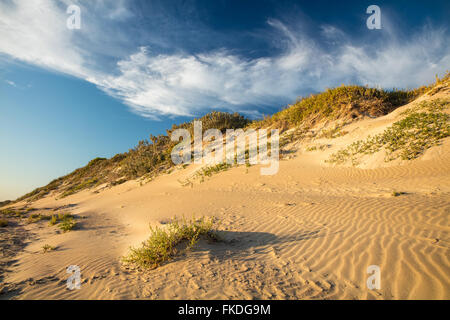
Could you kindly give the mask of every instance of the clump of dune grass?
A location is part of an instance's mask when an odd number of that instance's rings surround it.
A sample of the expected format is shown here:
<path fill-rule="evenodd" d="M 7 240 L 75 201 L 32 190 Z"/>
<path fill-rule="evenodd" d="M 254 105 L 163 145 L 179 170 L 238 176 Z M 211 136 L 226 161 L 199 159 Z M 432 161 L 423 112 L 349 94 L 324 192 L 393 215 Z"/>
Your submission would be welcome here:
<path fill-rule="evenodd" d="M 319 144 L 321 145 L 316 145 L 310 146 L 305 149 L 306 152 L 310 152 L 318 150 L 322 151 L 330 147 L 330 145 L 324 144 Z"/>
<path fill-rule="evenodd" d="M 37 213 L 35 214 L 31 214 L 28 218 L 28 223 L 33 223 L 38 222 L 42 220 L 50 220 L 51 218 L 52 217 L 48 215 L 44 215 Z"/>
<path fill-rule="evenodd" d="M 58 223 L 58 219 L 56 215 L 52 215 L 50 220 L 49 222 L 49 226 L 52 226 Z"/>
<path fill-rule="evenodd" d="M 201 237 L 210 240 L 217 241 L 217 236 L 213 228 L 214 222 L 212 218 L 203 218 L 189 220 L 183 219 L 179 220 L 175 219 L 168 223 L 163 227 L 150 227 L 150 236 L 146 241 L 142 243 L 142 247 L 138 248 L 131 248 L 129 255 L 123 258 L 123 262 L 133 264 L 145 268 L 155 268 L 159 266 L 163 263 L 170 260 L 175 256 L 183 251 L 192 249 Z"/>
<path fill-rule="evenodd" d="M 317 150 L 317 146 L 311 146 L 309 147 L 308 147 L 304 150 L 308 152 L 316 151 Z"/>
<path fill-rule="evenodd" d="M 197 176 L 207 176 L 209 177 L 213 175 L 222 171 L 225 171 L 231 167 L 232 165 L 226 162 L 223 162 L 218 164 L 210 166 L 206 166 L 201 169 L 198 171 L 196 173 Z"/>
<path fill-rule="evenodd" d="M 319 138 L 333 139 L 339 137 L 346 135 L 348 132 L 349 131 L 342 130 L 343 125 L 337 125 L 337 126 L 327 129 L 323 129 L 318 137 Z"/>
<path fill-rule="evenodd" d="M 403 160 L 411 160 L 418 157 L 431 147 L 440 143 L 442 139 L 450 136 L 450 115 L 440 111 L 448 108 L 449 102 L 447 101 L 420 104 L 423 111 L 419 112 L 414 109 L 410 112 L 406 112 L 407 116 L 401 120 L 396 122 L 390 127 L 383 132 L 372 137 L 370 136 L 365 140 L 359 140 L 331 155 L 327 162 L 332 163 L 341 164 L 350 160 L 353 165 L 357 165 L 360 156 L 374 154 L 384 148 L 386 153 L 385 160 L 386 162 L 394 160 L 399 158 Z"/>
<path fill-rule="evenodd" d="M 15 209 L 7 208 L 9 209 L 0 210 L 0 214 L 4 216 L 11 217 L 21 218 L 24 213 L 21 211 Z"/>
<path fill-rule="evenodd" d="M 72 216 L 69 215 L 64 217 L 58 227 L 64 232 L 67 232 L 72 230 L 76 227 L 77 223 L 74 220 Z"/>
<path fill-rule="evenodd" d="M 44 244 L 46 245 L 42 246 L 43 253 L 44 253 L 55 250 L 56 249 L 55 247 L 48 244 Z"/>
<path fill-rule="evenodd" d="M 0 227 L 7 227 L 8 225 L 8 221 L 5 219 L 0 219 Z"/>
<path fill-rule="evenodd" d="M 50 216 L 49 221 L 49 226 L 53 226 L 59 223 L 69 219 L 73 219 L 73 216 L 70 214 L 64 213 L 60 213 L 57 215 L 55 214 Z"/>

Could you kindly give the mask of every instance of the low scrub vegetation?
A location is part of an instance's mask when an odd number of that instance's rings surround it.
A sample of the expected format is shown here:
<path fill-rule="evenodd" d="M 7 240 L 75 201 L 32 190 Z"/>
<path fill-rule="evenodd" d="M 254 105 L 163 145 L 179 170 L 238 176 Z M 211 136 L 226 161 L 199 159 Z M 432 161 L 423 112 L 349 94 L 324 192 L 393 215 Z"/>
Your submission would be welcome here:
<path fill-rule="evenodd" d="M 59 228 L 65 232 L 73 230 L 77 224 L 73 215 L 66 213 L 62 213 L 50 215 L 39 213 L 32 213 L 37 209 L 29 208 L 27 209 L 8 209 L 0 210 L 0 214 L 4 217 L 19 219 L 25 219 L 26 223 L 30 224 L 33 223 L 37 223 L 41 221 L 48 221 L 48 225 L 51 226 L 58 225 Z M 3 221 L 8 221 L 5 219 L 0 219 Z"/>
<path fill-rule="evenodd" d="M 68 232 L 72 230 L 76 227 L 77 223 L 76 222 L 72 216 L 68 216 L 68 217 L 63 218 L 61 222 L 58 227 L 64 232 Z"/>
<path fill-rule="evenodd" d="M 365 155 L 373 154 L 380 151 L 383 147 L 386 153 L 385 161 L 391 161 L 399 158 L 403 160 L 410 160 L 416 158 L 429 148 L 440 143 L 443 138 L 450 136 L 450 124 L 449 126 L 450 115 L 440 111 L 449 106 L 449 101 L 440 100 L 429 103 L 424 103 L 418 106 L 428 112 L 420 112 L 414 109 L 406 113 L 408 115 L 401 120 L 396 122 L 382 133 L 368 138 L 364 140 L 359 140 L 353 143 L 346 148 L 332 154 L 328 162 L 332 163 L 341 164 L 350 160 L 353 165 L 358 165 L 360 156 Z"/>
<path fill-rule="evenodd" d="M 163 263 L 172 259 L 178 254 L 193 248 L 200 238 L 204 238 L 208 240 L 217 241 L 217 236 L 213 228 L 214 224 L 213 219 L 203 218 L 196 220 L 195 219 L 189 220 L 184 219 L 180 220 L 175 219 L 161 227 L 150 228 L 151 233 L 149 239 L 142 243 L 142 247 L 138 248 L 131 248 L 130 254 L 122 260 L 126 263 L 130 263 L 145 268 L 155 268 L 159 266 Z"/>
<path fill-rule="evenodd" d="M 317 94 L 304 98 L 300 98 L 297 102 L 285 109 L 262 121 L 261 126 L 287 122 L 290 126 L 305 125 L 306 122 L 312 125 L 324 119 L 336 120 L 342 118 L 357 118 L 363 115 L 366 115 L 374 117 L 386 114 L 398 107 L 411 101 L 425 91 L 425 88 L 408 91 L 404 90 L 385 91 L 385 90 L 352 85 L 344 86 L 328 89 L 322 93 Z"/>
<path fill-rule="evenodd" d="M 198 171 L 196 172 L 196 176 L 201 176 L 199 177 L 205 176 L 211 177 L 213 174 L 219 173 L 219 172 L 228 170 L 232 165 L 227 163 L 228 162 L 224 162 L 216 165 L 208 166 L 206 166 L 202 168 Z"/>
<path fill-rule="evenodd" d="M 187 129 L 193 138 L 193 121 L 175 125 L 169 130 L 167 130 L 167 135 L 150 136 L 150 140 L 145 140 L 139 141 L 138 145 L 125 153 L 118 154 L 109 159 L 103 158 L 97 158 L 92 160 L 84 167 L 80 168 L 65 176 L 54 180 L 47 185 L 36 189 L 29 193 L 17 199 L 17 201 L 26 200 L 33 201 L 43 197 L 53 192 L 59 193 L 62 198 L 72 195 L 80 191 L 92 188 L 106 183 L 111 186 L 126 182 L 127 180 L 134 179 L 144 176 L 151 177 L 163 172 L 168 172 L 173 165 L 171 161 L 171 152 L 173 148 L 178 142 L 169 140 L 170 134 L 175 130 L 181 128 Z M 226 129 L 235 129 L 245 127 L 250 121 L 239 113 L 212 112 L 196 120 L 202 121 L 202 128 L 203 132 L 212 128 L 216 128 L 222 131 Z"/>
<path fill-rule="evenodd" d="M 310 146 L 305 149 L 306 152 L 310 152 L 319 150 L 322 151 L 330 147 L 328 146 L 330 145 L 322 144 L 320 145 L 316 145 Z"/>
<path fill-rule="evenodd" d="M 71 215 L 66 213 L 61 213 L 57 215 L 56 214 L 51 216 L 49 220 L 49 226 L 53 226 L 61 222 L 63 222 L 66 220 L 72 219 L 75 218 Z"/>
<path fill-rule="evenodd" d="M 31 214 L 28 218 L 28 223 L 34 223 L 43 220 L 50 220 L 51 218 L 51 216 L 49 215 L 43 215 L 39 213 L 34 213 L 36 214 Z"/>
<path fill-rule="evenodd" d="M 25 212 L 9 208 L 8 209 L 0 210 L 0 214 L 3 216 L 8 217 L 12 217 L 21 218 L 25 213 Z"/>

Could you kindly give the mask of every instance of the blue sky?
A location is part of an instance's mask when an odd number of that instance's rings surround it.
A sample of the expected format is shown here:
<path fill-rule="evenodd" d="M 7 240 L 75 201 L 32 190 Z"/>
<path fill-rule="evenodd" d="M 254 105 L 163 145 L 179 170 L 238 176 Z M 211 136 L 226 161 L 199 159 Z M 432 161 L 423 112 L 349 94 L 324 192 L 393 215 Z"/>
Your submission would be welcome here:
<path fill-rule="evenodd" d="M 253 118 L 277 111 L 297 97 L 345 83 L 367 84 L 387 88 L 397 87 L 410 88 L 432 82 L 436 74 L 442 75 L 450 66 L 449 1 L 315 1 L 248 0 L 150 1 L 100 0 L 94 1 L 58 0 L 0 0 L 0 151 L 0 200 L 15 198 L 85 164 L 95 156 L 110 157 L 117 153 L 126 151 L 148 135 L 162 133 L 173 124 L 188 120 L 212 110 L 237 111 Z M 381 30 L 369 30 L 366 26 L 366 8 L 373 3 L 381 8 Z M 73 30 L 66 28 L 67 7 L 73 3 L 81 8 L 81 29 Z"/>

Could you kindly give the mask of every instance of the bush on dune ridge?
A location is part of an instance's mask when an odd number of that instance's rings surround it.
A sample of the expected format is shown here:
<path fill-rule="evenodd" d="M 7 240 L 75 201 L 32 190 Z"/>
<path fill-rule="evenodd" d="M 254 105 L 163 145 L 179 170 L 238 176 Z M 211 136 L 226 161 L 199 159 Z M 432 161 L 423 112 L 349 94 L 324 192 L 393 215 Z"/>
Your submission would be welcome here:
<path fill-rule="evenodd" d="M 367 115 L 373 117 L 384 115 L 392 111 L 396 108 L 413 100 L 426 90 L 420 89 L 409 91 L 396 90 L 392 91 L 388 91 L 360 86 L 343 86 L 331 89 L 327 89 L 325 92 L 313 95 L 309 97 L 299 99 L 296 103 L 266 119 L 260 124 L 265 125 L 270 125 L 274 123 L 286 121 L 290 125 L 299 125 L 306 121 L 310 121 L 313 124 L 323 119 L 330 119 L 334 120 L 343 117 L 347 117 L 356 118 L 362 115 Z"/>
<path fill-rule="evenodd" d="M 377 117 L 391 112 L 397 108 L 412 101 L 421 95 L 433 89 L 437 86 L 450 80 L 450 73 L 448 70 L 445 75 L 440 79 L 437 75 L 435 83 L 410 90 L 397 90 L 399 89 L 387 90 L 355 85 L 343 85 L 330 89 L 326 89 L 323 93 L 313 94 L 308 97 L 301 97 L 293 104 L 281 111 L 260 121 L 257 121 L 252 125 L 257 127 L 274 126 L 310 126 L 324 119 L 329 119 L 334 120 L 345 117 L 356 118 L 362 115 L 367 115 L 373 117 Z"/>

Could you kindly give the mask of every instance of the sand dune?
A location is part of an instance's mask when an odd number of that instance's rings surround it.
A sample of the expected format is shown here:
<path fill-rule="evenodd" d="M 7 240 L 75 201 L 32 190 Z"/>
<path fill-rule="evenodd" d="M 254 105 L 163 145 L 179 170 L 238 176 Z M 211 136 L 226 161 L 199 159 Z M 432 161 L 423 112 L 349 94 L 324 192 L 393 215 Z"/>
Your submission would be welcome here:
<path fill-rule="evenodd" d="M 329 154 L 357 138 L 380 131 L 397 119 L 401 109 L 387 116 L 349 124 L 349 134 L 343 137 L 315 142 L 333 144 L 327 150 L 306 153 L 301 146 L 293 158 L 281 161 L 279 173 L 273 176 L 260 176 L 259 166 L 237 167 L 184 187 L 179 184 L 198 168 L 191 166 L 163 175 L 141 186 L 138 181 L 131 181 L 97 193 L 87 190 L 57 201 L 54 197 L 44 198 L 30 205 L 43 213 L 59 212 L 55 208 L 68 206 L 63 210 L 79 216 L 79 230 L 63 233 L 43 222 L 23 226 L 29 235 L 23 250 L 13 257 L 4 275 L 1 299 L 315 299 L 450 299 L 450 139 L 431 149 L 419 160 L 388 163 L 371 160 L 358 167 L 335 167 L 323 163 Z M 175 216 L 189 216 L 216 216 L 220 222 L 220 233 L 224 241 L 216 243 L 201 242 L 196 249 L 156 269 L 144 272 L 124 267 L 119 258 L 127 253 L 129 246 L 136 246 L 149 236 L 148 224 L 157 225 Z M 77 264 L 81 269 L 83 282 L 80 290 L 66 290 L 66 267 Z M 366 285 L 368 265 L 379 265 L 381 270 L 381 290 L 369 290 Z M 57 247 L 55 251 L 43 253 L 41 247 L 47 243 Z M 401 192 L 400 196 L 392 196 L 393 191 Z"/>

